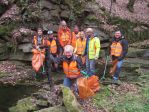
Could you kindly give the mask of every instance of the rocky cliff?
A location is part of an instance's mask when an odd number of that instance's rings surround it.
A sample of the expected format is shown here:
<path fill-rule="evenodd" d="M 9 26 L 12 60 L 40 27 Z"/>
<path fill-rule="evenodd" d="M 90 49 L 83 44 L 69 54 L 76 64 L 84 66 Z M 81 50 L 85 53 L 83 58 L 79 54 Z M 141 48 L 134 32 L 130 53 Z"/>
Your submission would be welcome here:
<path fill-rule="evenodd" d="M 48 29 L 53 29 L 56 35 L 56 31 L 57 32 L 60 20 L 66 20 L 70 28 L 74 28 L 73 27 L 76 23 L 80 28 L 82 30 L 87 27 L 94 27 L 95 31 L 100 38 L 101 39 L 102 47 L 103 48 L 107 47 L 109 38 L 112 34 L 114 30 L 119 29 L 124 33 L 130 42 L 134 42 L 134 41 L 147 39 L 149 34 L 149 28 L 148 24 L 149 18 L 147 15 L 148 9 L 148 5 L 147 1 L 137 1 L 135 5 L 133 13 L 128 11 L 126 5 L 128 1 L 123 3 L 123 0 L 117 0 L 116 3 L 112 3 L 111 12 L 109 12 L 110 5 L 111 3 L 106 0 L 49 0 L 1 0 L 0 3 L 0 60 L 8 59 L 12 60 L 31 61 L 31 41 L 37 27 L 43 27 L 45 34 Z M 139 10 L 135 8 L 141 5 L 142 2 L 144 8 L 140 8 L 140 12 L 137 14 Z M 141 13 L 141 11 L 144 12 L 145 13 Z M 140 15 L 143 14 L 143 16 Z"/>

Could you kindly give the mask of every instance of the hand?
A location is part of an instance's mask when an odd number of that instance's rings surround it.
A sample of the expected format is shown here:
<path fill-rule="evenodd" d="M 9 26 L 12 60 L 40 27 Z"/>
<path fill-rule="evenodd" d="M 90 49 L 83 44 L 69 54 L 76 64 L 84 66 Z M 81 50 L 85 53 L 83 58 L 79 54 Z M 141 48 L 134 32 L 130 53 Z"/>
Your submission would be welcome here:
<path fill-rule="evenodd" d="M 95 56 L 95 60 L 98 60 L 98 57 Z"/>

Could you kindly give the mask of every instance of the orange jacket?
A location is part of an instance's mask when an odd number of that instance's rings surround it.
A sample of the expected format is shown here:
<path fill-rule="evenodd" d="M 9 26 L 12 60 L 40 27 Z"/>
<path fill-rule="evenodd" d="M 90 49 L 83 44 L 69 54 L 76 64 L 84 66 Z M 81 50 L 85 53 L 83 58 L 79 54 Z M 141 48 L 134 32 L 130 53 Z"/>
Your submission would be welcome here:
<path fill-rule="evenodd" d="M 75 32 L 72 32 L 72 37 L 71 44 L 75 49 L 76 45 L 76 41 L 77 39 L 76 35 L 79 35 L 79 31 L 78 34 L 75 34 Z"/>
<path fill-rule="evenodd" d="M 57 44 L 55 39 L 54 39 L 50 42 L 51 41 L 47 40 L 47 45 L 50 46 L 50 51 L 52 54 L 56 54 L 57 52 Z"/>
<path fill-rule="evenodd" d="M 71 64 L 69 64 L 65 61 L 63 61 L 63 68 L 64 72 L 66 75 L 66 77 L 71 78 L 71 79 L 76 78 L 80 76 L 81 76 L 80 71 L 77 66 L 77 62 L 74 60 L 69 63 Z"/>
<path fill-rule="evenodd" d="M 86 47 L 86 39 L 81 40 L 79 37 L 76 41 L 76 46 L 75 50 L 76 54 L 81 55 L 83 55 Z"/>
<path fill-rule="evenodd" d="M 71 42 L 71 32 L 69 28 L 67 27 L 66 31 L 65 31 L 61 28 L 59 28 L 58 33 L 58 39 L 59 41 L 61 46 L 64 47 L 66 45 L 70 44 Z"/>
<path fill-rule="evenodd" d="M 113 42 L 111 45 L 111 55 L 114 56 L 118 57 L 121 56 L 122 52 L 122 47 L 121 42 Z"/>

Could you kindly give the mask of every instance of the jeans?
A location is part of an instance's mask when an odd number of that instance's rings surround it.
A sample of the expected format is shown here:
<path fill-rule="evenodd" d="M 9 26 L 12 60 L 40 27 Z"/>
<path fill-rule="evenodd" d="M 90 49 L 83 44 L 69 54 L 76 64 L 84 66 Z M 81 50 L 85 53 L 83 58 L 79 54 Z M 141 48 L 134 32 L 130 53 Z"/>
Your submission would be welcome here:
<path fill-rule="evenodd" d="M 77 78 L 73 79 L 72 79 L 65 77 L 63 83 L 64 86 L 71 88 L 71 87 L 73 83 Z"/>
<path fill-rule="evenodd" d="M 123 60 L 119 61 L 118 60 L 116 71 L 113 78 L 115 79 L 113 80 L 118 80 L 118 79 L 121 69 L 123 62 Z"/>
<path fill-rule="evenodd" d="M 87 57 L 86 55 L 86 70 L 88 75 L 90 76 L 95 75 L 95 60 L 93 59 L 89 59 L 88 55 Z"/>

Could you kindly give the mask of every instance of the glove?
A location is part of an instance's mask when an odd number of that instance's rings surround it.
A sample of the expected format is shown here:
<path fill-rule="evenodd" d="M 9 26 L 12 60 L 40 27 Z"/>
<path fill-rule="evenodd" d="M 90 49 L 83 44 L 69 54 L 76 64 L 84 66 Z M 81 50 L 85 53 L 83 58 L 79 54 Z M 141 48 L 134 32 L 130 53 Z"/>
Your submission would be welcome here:
<path fill-rule="evenodd" d="M 98 60 L 98 58 L 99 57 L 95 56 L 95 60 Z"/>

